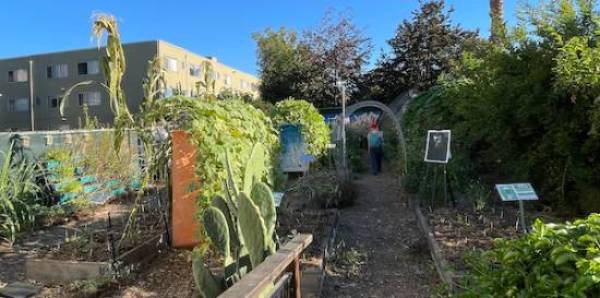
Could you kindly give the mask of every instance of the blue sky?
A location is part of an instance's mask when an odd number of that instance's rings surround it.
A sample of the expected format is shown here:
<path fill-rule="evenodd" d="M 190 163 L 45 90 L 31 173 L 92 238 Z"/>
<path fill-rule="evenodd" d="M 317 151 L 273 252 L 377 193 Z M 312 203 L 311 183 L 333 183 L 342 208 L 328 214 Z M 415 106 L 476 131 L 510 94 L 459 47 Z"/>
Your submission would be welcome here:
<path fill-rule="evenodd" d="M 411 16 L 411 12 L 418 7 L 418 0 L 330 0 L 326 1 L 306 0 L 253 0 L 206 1 L 194 0 L 179 1 L 137 0 L 85 0 L 73 1 L 47 0 L 41 1 L 22 0 L 18 1 L 3 1 L 0 13 L 0 26 L 4 28 L 0 50 L 0 58 L 96 46 L 90 37 L 91 17 L 94 12 L 107 12 L 116 15 L 120 21 L 121 35 L 124 41 L 134 41 L 162 39 L 186 48 L 202 55 L 215 56 L 222 62 L 251 73 L 256 73 L 256 49 L 251 34 L 269 27 L 278 28 L 283 26 L 300 30 L 317 26 L 324 12 L 330 8 L 339 11 L 348 10 L 356 23 L 372 41 L 374 48 L 373 56 L 378 57 L 381 48 L 387 48 L 386 40 L 392 37 L 397 26 L 402 20 Z M 489 31 L 488 0 L 446 0 L 447 4 L 454 7 L 453 20 L 467 28 L 480 28 L 480 34 L 487 36 Z M 509 23 L 514 22 L 514 13 L 517 0 L 505 0 L 505 10 Z"/>

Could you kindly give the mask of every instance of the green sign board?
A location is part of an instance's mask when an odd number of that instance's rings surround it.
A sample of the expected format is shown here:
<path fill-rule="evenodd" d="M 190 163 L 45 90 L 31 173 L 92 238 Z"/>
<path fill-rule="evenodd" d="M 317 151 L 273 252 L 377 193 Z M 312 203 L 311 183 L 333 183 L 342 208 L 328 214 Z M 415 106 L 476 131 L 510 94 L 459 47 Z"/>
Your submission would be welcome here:
<path fill-rule="evenodd" d="M 517 201 L 538 200 L 538 196 L 530 183 L 516 183 L 514 184 L 496 184 L 496 188 L 503 202 L 504 201 Z"/>

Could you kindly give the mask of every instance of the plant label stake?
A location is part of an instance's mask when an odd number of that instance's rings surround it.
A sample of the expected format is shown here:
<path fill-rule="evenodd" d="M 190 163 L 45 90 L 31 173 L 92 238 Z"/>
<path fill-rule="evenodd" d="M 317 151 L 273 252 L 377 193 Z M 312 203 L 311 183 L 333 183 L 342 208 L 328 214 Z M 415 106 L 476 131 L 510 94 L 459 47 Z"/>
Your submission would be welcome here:
<path fill-rule="evenodd" d="M 522 229 L 523 233 L 527 233 L 528 231 L 526 224 L 525 217 L 525 212 L 524 205 L 523 201 L 531 201 L 539 199 L 535 191 L 530 183 L 517 183 L 513 184 L 496 184 L 496 188 L 502 200 L 506 202 L 511 201 L 518 201 L 519 205 L 520 224 Z"/>
<path fill-rule="evenodd" d="M 112 222 L 110 212 L 107 215 L 107 228 L 106 226 L 107 233 L 108 247 L 109 253 L 111 257 L 111 262 L 113 265 L 116 259 L 116 252 L 114 244 L 114 241 L 112 233 Z"/>

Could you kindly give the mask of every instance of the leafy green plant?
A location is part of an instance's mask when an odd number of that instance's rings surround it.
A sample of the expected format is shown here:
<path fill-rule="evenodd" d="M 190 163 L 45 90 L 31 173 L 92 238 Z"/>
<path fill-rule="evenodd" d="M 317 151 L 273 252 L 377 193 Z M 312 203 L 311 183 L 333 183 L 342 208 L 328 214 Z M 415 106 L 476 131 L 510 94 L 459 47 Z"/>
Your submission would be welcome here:
<path fill-rule="evenodd" d="M 290 98 L 277 102 L 272 117 L 276 127 L 287 123 L 300 125 L 306 147 L 307 153 L 319 158 L 325 154 L 327 145 L 330 143 L 330 132 L 329 128 L 325 122 L 323 117 L 313 105 L 307 101 Z"/>
<path fill-rule="evenodd" d="M 472 257 L 470 261 L 470 270 L 462 282 L 464 290 L 457 296 L 462 297 L 596 297 L 600 291 L 600 214 L 592 214 L 588 218 L 562 224 L 544 224 L 538 219 L 534 224 L 531 232 L 519 239 L 513 240 L 499 240 L 494 249 Z"/>
<path fill-rule="evenodd" d="M 4 157 L 0 169 L 0 238 L 4 239 L 11 245 L 15 242 L 18 233 L 27 227 L 35 224 L 35 208 L 34 208 L 36 196 L 39 189 L 35 182 L 35 165 L 24 160 L 22 160 L 15 164 L 11 162 L 12 149 L 6 153 L 3 153 Z"/>
<path fill-rule="evenodd" d="M 469 185 L 466 190 L 466 195 L 468 199 L 471 203 L 474 211 L 480 213 L 485 210 L 491 199 L 492 194 L 490 189 L 485 184 L 480 181 L 472 181 Z"/>
<path fill-rule="evenodd" d="M 364 156 L 366 153 L 366 134 L 362 134 L 355 130 L 351 129 L 346 131 L 346 138 L 348 161 L 352 172 L 357 173 L 362 173 L 366 171 L 367 167 L 365 164 L 365 160 Z"/>
<path fill-rule="evenodd" d="M 233 175 L 233 168 L 227 157 L 227 170 L 228 176 L 224 183 L 228 186 L 223 196 L 215 196 L 212 201 L 212 206 L 205 209 L 202 216 L 202 220 L 205 231 L 215 248 L 223 258 L 223 264 L 224 268 L 222 276 L 215 276 L 204 263 L 204 255 L 201 248 L 197 248 L 193 255 L 193 264 L 194 280 L 203 297 L 215 297 L 238 280 L 253 268 L 255 268 L 263 261 L 265 257 L 275 252 L 276 246 L 274 241 L 276 216 L 274 197 L 269 187 L 260 180 L 261 174 L 265 169 L 265 153 L 260 144 L 254 144 L 251 157 L 246 164 L 242 188 L 238 188 Z"/>
<path fill-rule="evenodd" d="M 147 117 L 153 122 L 168 122 L 170 127 L 183 129 L 190 134 L 190 142 L 197 146 L 198 154 L 196 166 L 196 172 L 199 178 L 203 183 L 200 204 L 205 206 L 209 205 L 211 198 L 225 190 L 223 182 L 227 177 L 227 169 L 225 161 L 225 147 L 229 152 L 229 158 L 231 163 L 234 180 L 237 184 L 241 184 L 245 167 L 245 161 L 250 158 L 254 144 L 260 143 L 264 145 L 265 155 L 265 169 L 260 175 L 260 181 L 272 181 L 271 173 L 277 156 L 273 153 L 278 151 L 278 135 L 270 119 L 261 111 L 241 100 L 222 100 L 198 99 L 176 96 L 168 100 L 154 102 L 152 107 L 148 109 Z"/>
<path fill-rule="evenodd" d="M 426 169 L 422 161 L 426 130 L 431 129 L 452 129 L 452 159 L 448 165 L 453 189 L 465 189 L 471 179 L 484 175 L 497 179 L 519 181 L 531 181 L 545 201 L 566 212 L 588 213 L 600 210 L 600 179 L 600 164 L 597 157 L 600 147 L 597 131 L 600 107 L 597 97 L 600 90 L 599 75 L 596 65 L 600 55 L 597 39 L 599 13 L 590 8 L 596 7 L 597 1 L 545 1 L 540 7 L 527 7 L 522 19 L 523 23 L 508 34 L 503 48 L 481 41 L 468 47 L 460 59 L 455 62 L 447 75 L 440 78 L 438 85 L 412 101 L 405 116 L 409 152 L 409 168 L 419 170 L 406 181 L 416 191 Z"/>

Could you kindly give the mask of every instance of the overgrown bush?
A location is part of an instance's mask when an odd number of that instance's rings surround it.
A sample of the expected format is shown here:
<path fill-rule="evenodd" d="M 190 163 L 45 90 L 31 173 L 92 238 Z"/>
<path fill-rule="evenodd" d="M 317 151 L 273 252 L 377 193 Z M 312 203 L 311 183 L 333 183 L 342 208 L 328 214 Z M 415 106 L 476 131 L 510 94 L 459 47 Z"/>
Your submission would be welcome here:
<path fill-rule="evenodd" d="M 228 100 L 212 100 L 200 98 L 189 98 L 181 96 L 175 96 L 166 100 L 154 101 L 152 108 L 148 109 L 148 118 L 153 119 L 157 122 L 168 122 L 170 127 L 183 129 L 190 133 L 190 140 L 197 148 L 197 155 L 196 172 L 202 184 L 201 204 L 207 204 L 214 195 L 223 193 L 224 189 L 223 181 L 228 177 L 225 164 L 225 153 L 228 152 L 235 178 L 237 183 L 241 184 L 245 163 L 249 158 L 254 144 L 261 143 L 267 152 L 266 172 L 262 173 L 262 180 L 273 180 L 271 176 L 278 148 L 278 134 L 273 125 L 270 118 L 261 111 L 243 100 L 232 99 Z"/>
<path fill-rule="evenodd" d="M 425 174 L 427 165 L 424 160 L 427 130 L 433 130 L 452 129 L 453 136 L 451 147 L 452 158 L 448 165 L 449 182 L 453 189 L 464 189 L 468 184 L 470 177 L 475 176 L 474 165 L 468 150 L 466 147 L 469 143 L 463 142 L 460 135 L 455 130 L 455 124 L 453 107 L 451 106 L 451 101 L 447 100 L 444 87 L 434 87 L 413 100 L 406 112 L 403 125 L 405 136 L 409 172 L 405 179 L 405 186 L 409 192 L 419 192 L 424 186 L 422 182 Z"/>
<path fill-rule="evenodd" d="M 408 146 L 412 153 L 411 169 L 424 167 L 422 157 L 427 129 L 452 129 L 453 141 L 449 173 L 457 177 L 450 179 L 464 188 L 466 180 L 461 181 L 461 177 L 484 176 L 495 181 L 531 181 L 539 192 L 544 202 L 559 206 L 564 210 L 587 212 L 599 210 L 600 161 L 597 156 L 600 151 L 600 137 L 595 131 L 600 103 L 596 98 L 600 89 L 600 73 L 592 66 L 596 56 L 600 56 L 596 33 L 599 28 L 596 21 L 600 15 L 588 7 L 594 7 L 595 1 L 552 1 L 529 11 L 524 27 L 515 29 L 503 49 L 483 42 L 470 48 L 447 76 L 441 79 L 439 86 L 425 93 L 414 101 L 406 116 Z M 414 170 L 409 185 L 414 186 L 423 172 Z M 524 33 L 527 26 L 533 30 L 530 36 Z"/>
<path fill-rule="evenodd" d="M 586 219 L 564 224 L 545 224 L 538 220 L 534 223 L 532 231 L 527 235 L 517 240 L 498 240 L 495 249 L 473 257 L 470 262 L 470 273 L 463 281 L 464 290 L 457 296 L 462 297 L 586 297 L 597 297 L 600 291 L 600 214 L 592 214 Z"/>
<path fill-rule="evenodd" d="M 308 154 L 312 155 L 317 158 L 323 156 L 327 150 L 327 146 L 330 142 L 330 130 L 325 122 L 323 117 L 315 107 L 310 103 L 304 100 L 297 100 L 289 97 L 288 99 L 278 102 L 275 106 L 272 118 L 276 126 L 288 123 L 293 124 L 300 124 L 302 133 Z"/>

